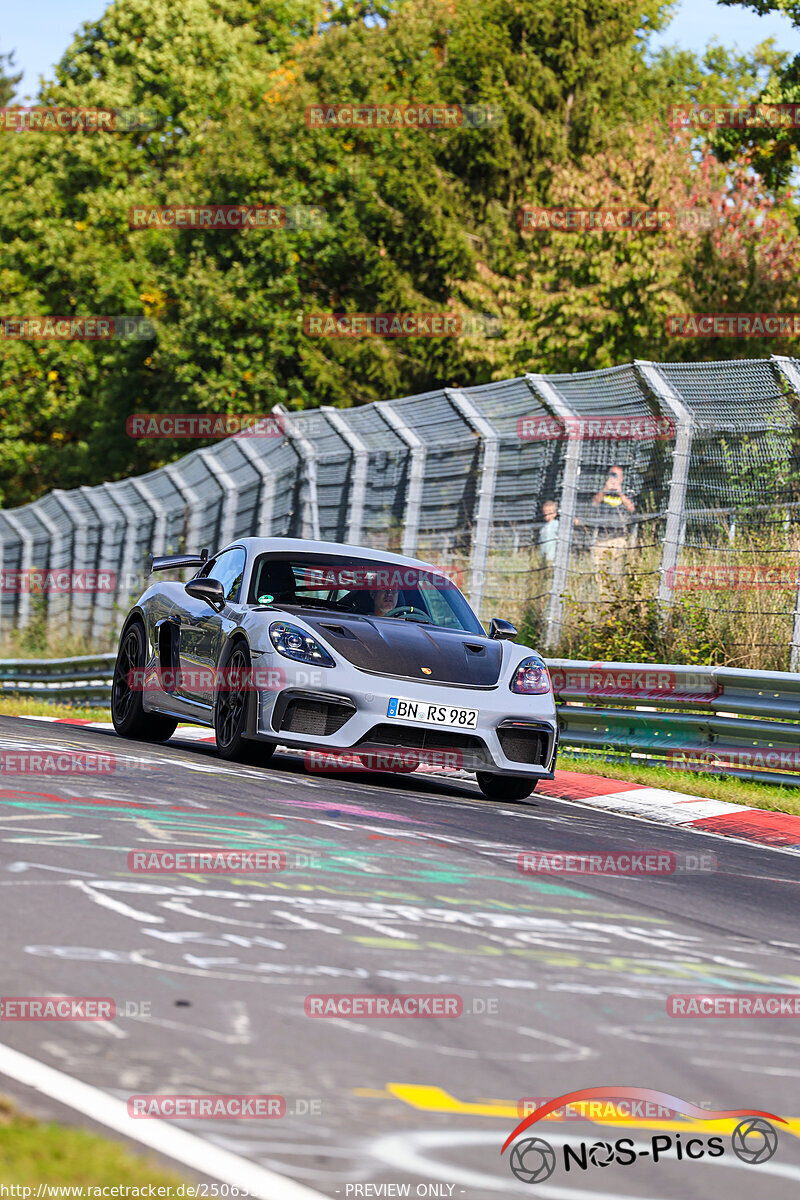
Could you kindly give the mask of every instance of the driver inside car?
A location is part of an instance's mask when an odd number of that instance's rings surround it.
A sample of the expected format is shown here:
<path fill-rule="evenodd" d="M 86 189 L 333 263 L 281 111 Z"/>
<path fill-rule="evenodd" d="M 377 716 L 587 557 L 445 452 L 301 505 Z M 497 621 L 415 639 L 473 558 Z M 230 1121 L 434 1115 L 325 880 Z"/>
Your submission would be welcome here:
<path fill-rule="evenodd" d="M 369 594 L 371 598 L 373 607 L 373 615 L 381 617 L 388 616 L 398 605 L 398 597 L 399 593 L 397 589 L 383 588 L 382 589 L 370 590 Z"/>
<path fill-rule="evenodd" d="M 343 607 L 361 615 L 385 617 L 397 607 L 406 603 L 398 588 L 372 586 L 380 581 L 373 575 L 367 575 L 362 588 L 352 591 L 342 598 L 341 603 Z"/>

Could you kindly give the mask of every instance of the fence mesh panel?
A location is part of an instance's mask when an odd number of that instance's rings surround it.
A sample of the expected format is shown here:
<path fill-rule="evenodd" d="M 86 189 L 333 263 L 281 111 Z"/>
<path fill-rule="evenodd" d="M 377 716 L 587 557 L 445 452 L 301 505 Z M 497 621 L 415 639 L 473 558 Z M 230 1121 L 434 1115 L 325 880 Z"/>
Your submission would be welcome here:
<path fill-rule="evenodd" d="M 794 363 L 778 360 L 662 365 L 661 373 L 691 415 L 693 429 L 682 527 L 681 550 L 675 574 L 676 598 L 690 597 L 701 612 L 713 609 L 718 621 L 723 613 L 730 619 L 726 645 L 733 661 L 786 667 L 785 650 L 792 640 L 797 591 L 797 568 L 800 545 L 800 447 L 797 394 L 792 378 Z"/>
<path fill-rule="evenodd" d="M 579 649 L 581 624 L 617 620 L 632 596 L 662 623 L 683 620 L 697 644 L 685 654 L 710 654 L 736 665 L 800 670 L 797 570 L 800 553 L 800 362 L 778 357 L 722 363 L 639 363 L 573 375 L 528 376 L 455 391 L 439 390 L 330 414 L 317 409 L 289 414 L 284 436 L 229 439 L 138 478 L 50 494 L 29 505 L 0 514 L 0 635 L 41 622 L 99 637 L 118 628 L 129 602 L 145 585 L 146 554 L 211 547 L 248 535 L 312 537 L 341 542 L 352 528 L 369 547 L 408 551 L 464 572 L 465 585 L 484 620 L 501 614 L 521 625 L 524 636 L 555 653 Z M 112 578 L 103 588 L 79 575 L 96 571 Z"/>
<path fill-rule="evenodd" d="M 375 405 L 369 405 L 345 413 L 348 423 L 353 431 L 366 445 L 369 451 L 366 482 L 367 498 L 361 535 L 368 545 L 397 552 L 401 549 L 407 487 L 408 449 L 398 432 L 383 418 Z"/>

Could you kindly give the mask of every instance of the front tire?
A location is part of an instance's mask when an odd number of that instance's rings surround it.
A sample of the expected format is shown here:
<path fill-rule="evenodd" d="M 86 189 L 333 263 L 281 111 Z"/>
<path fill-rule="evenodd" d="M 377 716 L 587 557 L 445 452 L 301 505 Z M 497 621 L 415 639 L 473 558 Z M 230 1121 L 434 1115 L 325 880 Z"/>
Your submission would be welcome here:
<path fill-rule="evenodd" d="M 219 665 L 219 681 L 216 691 L 214 710 L 214 728 L 218 753 L 223 759 L 254 763 L 264 763 L 273 755 L 275 744 L 247 739 L 245 735 L 250 704 L 253 698 L 251 692 L 251 657 L 247 643 L 241 639 L 227 645 Z"/>
<path fill-rule="evenodd" d="M 493 800 L 506 801 L 522 800 L 530 796 L 535 789 L 537 781 L 519 777 L 498 775 L 486 772 L 477 772 L 477 778 L 478 786 L 486 797 Z"/>
<path fill-rule="evenodd" d="M 143 622 L 135 619 L 127 628 L 121 640 L 113 675 L 111 705 L 112 722 L 117 733 L 123 737 L 157 743 L 167 741 L 175 731 L 179 721 L 170 717 L 145 711 L 143 705 L 143 682 L 146 657 L 146 636 Z"/>

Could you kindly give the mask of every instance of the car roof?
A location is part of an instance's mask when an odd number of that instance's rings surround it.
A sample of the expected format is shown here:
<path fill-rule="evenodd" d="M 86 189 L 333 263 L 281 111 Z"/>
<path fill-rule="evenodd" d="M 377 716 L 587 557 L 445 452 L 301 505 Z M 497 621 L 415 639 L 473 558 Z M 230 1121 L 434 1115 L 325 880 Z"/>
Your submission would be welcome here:
<path fill-rule="evenodd" d="M 349 557 L 357 557 L 372 561 L 402 566 L 411 566 L 423 568 L 441 574 L 443 568 L 429 562 L 373 548 L 342 543 L 294 538 L 270 537 L 244 537 L 236 540 L 220 550 L 235 546 L 245 547 L 249 553 L 255 554 L 268 553 L 302 553 L 331 555 L 339 552 Z"/>

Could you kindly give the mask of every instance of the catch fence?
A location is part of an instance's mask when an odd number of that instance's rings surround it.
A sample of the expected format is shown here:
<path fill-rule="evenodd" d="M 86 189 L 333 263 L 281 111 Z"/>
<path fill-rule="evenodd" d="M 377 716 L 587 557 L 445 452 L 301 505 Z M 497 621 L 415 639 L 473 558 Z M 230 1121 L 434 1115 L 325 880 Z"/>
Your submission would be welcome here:
<path fill-rule="evenodd" d="M 131 599 L 146 585 L 146 555 L 218 547 L 246 535 L 309 537 L 399 551 L 464 571 L 465 590 L 482 618 L 508 616 L 550 653 L 586 657 L 568 638 L 587 613 L 613 615 L 629 593 L 653 602 L 662 621 L 691 610 L 699 634 L 726 613 L 730 662 L 800 671 L 800 615 L 797 580 L 800 551 L 800 360 L 774 357 L 715 363 L 637 363 L 604 370 L 565 375 L 530 375 L 469 388 L 441 390 L 345 410 L 329 408 L 283 413 L 282 437 L 231 437 L 140 477 L 68 491 L 55 490 L 32 504 L 0 513 L 0 634 L 38 621 L 101 639 L 118 628 Z M 63 590 L 56 573 L 73 572 Z"/>

